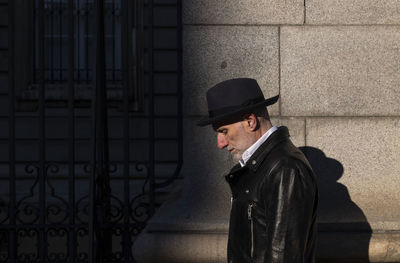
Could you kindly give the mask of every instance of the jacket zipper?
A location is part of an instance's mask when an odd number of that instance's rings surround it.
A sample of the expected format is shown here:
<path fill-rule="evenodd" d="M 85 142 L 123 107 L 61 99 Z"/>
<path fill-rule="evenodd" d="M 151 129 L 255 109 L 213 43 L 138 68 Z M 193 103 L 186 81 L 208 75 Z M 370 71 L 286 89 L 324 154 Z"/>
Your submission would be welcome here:
<path fill-rule="evenodd" d="M 254 227 L 252 215 L 252 209 L 253 205 L 252 203 L 248 205 L 248 219 L 250 222 L 250 239 L 251 244 L 250 253 L 250 257 L 253 258 L 254 250 Z"/>

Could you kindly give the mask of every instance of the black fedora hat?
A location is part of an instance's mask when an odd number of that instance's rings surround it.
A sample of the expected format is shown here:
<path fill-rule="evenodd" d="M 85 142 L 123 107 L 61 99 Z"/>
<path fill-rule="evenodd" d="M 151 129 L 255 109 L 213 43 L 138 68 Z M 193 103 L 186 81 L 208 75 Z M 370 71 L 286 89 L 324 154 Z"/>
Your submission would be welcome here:
<path fill-rule="evenodd" d="M 206 95 L 208 107 L 208 117 L 203 118 L 197 123 L 199 126 L 203 126 L 227 119 L 238 115 L 246 113 L 254 109 L 271 105 L 277 102 L 279 95 L 266 99 L 265 98 L 256 80 L 249 78 L 237 78 L 224 81 L 217 84 L 208 90 Z"/>

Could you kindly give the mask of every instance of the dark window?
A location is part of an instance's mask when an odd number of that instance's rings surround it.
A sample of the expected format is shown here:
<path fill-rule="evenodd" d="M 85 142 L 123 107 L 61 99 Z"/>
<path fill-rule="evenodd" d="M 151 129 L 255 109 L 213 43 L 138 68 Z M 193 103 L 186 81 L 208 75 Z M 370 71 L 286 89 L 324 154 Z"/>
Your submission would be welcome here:
<path fill-rule="evenodd" d="M 17 91 L 17 97 L 22 104 L 22 109 L 30 110 L 29 103 L 37 100 L 40 69 L 38 44 L 40 38 L 44 38 L 45 51 L 44 58 L 44 70 L 45 96 L 47 101 L 51 101 L 55 105 L 63 105 L 62 101 L 67 100 L 68 64 L 68 46 L 70 45 L 68 35 L 68 0 L 44 0 L 44 35 L 40 35 L 38 28 L 39 24 L 39 1 L 30 1 L 16 0 L 15 16 L 22 19 L 16 19 L 16 73 L 19 77 L 16 83 Z M 159 25 L 151 29 L 145 29 L 143 24 L 148 24 L 148 13 L 146 1 L 130 1 L 130 11 L 123 16 L 120 0 L 105 0 L 105 17 L 106 81 L 109 101 L 121 101 L 122 95 L 122 56 L 129 56 L 129 71 L 132 81 L 131 86 L 133 109 L 137 110 L 143 108 L 145 69 L 149 64 L 145 46 L 150 31 L 154 33 L 155 40 L 159 40 L 160 44 L 155 44 L 153 52 L 158 52 L 157 46 L 167 45 L 171 38 L 176 39 L 177 24 L 175 22 L 171 30 L 160 30 L 166 25 Z M 74 0 L 74 80 L 76 101 L 91 101 L 91 86 L 93 86 L 95 45 L 94 39 L 95 33 L 95 0 Z M 155 25 L 159 17 L 167 17 L 171 13 L 170 9 L 174 10 L 173 6 L 158 8 L 154 6 L 154 12 L 161 10 L 154 19 Z M 160 61 L 161 73 L 177 69 L 173 66 L 161 64 L 166 61 Z M 172 50 L 175 61 L 177 57 L 177 44 L 173 47 L 169 46 L 164 52 Z M 122 49 L 124 38 L 128 42 L 127 51 Z M 125 33 L 121 32 L 123 22 L 127 27 Z M 160 57 L 156 53 L 154 59 Z"/>

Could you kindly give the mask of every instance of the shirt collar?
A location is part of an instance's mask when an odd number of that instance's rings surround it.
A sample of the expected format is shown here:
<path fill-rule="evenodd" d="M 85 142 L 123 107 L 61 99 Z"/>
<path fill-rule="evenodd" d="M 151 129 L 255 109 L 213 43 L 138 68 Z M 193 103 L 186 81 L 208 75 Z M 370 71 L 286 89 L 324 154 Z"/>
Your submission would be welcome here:
<path fill-rule="evenodd" d="M 241 158 L 239 161 L 240 164 L 243 168 L 247 162 L 254 153 L 267 139 L 270 135 L 278 129 L 276 126 L 273 126 L 262 136 L 252 145 L 243 153 Z"/>

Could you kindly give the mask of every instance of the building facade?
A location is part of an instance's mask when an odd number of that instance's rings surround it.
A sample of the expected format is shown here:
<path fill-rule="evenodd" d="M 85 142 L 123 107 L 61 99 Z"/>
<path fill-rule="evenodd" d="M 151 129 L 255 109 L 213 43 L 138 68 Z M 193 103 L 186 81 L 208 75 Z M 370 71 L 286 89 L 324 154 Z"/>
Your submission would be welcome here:
<path fill-rule="evenodd" d="M 230 201 L 230 193 L 222 175 L 232 166 L 228 154 L 216 150 L 216 136 L 211 129 L 195 127 L 196 120 L 207 112 L 205 98 L 206 90 L 220 81 L 236 77 L 249 77 L 257 79 L 266 97 L 280 94 L 280 102 L 270 108 L 273 124 L 288 126 L 292 139 L 307 155 L 317 174 L 320 192 L 318 249 L 317 254 L 318 262 L 400 262 L 399 218 L 400 152 L 399 129 L 400 113 L 400 3 L 396 1 L 298 0 L 283 1 L 267 0 L 227 1 L 197 0 L 184 0 L 183 5 L 183 72 L 184 94 L 184 168 L 185 184 L 181 198 L 163 207 L 155 216 L 135 245 L 138 256 L 145 262 L 162 262 L 162 258 L 169 262 L 226 262 L 226 246 Z M 159 250 L 161 254 L 150 254 L 153 249 Z"/>

